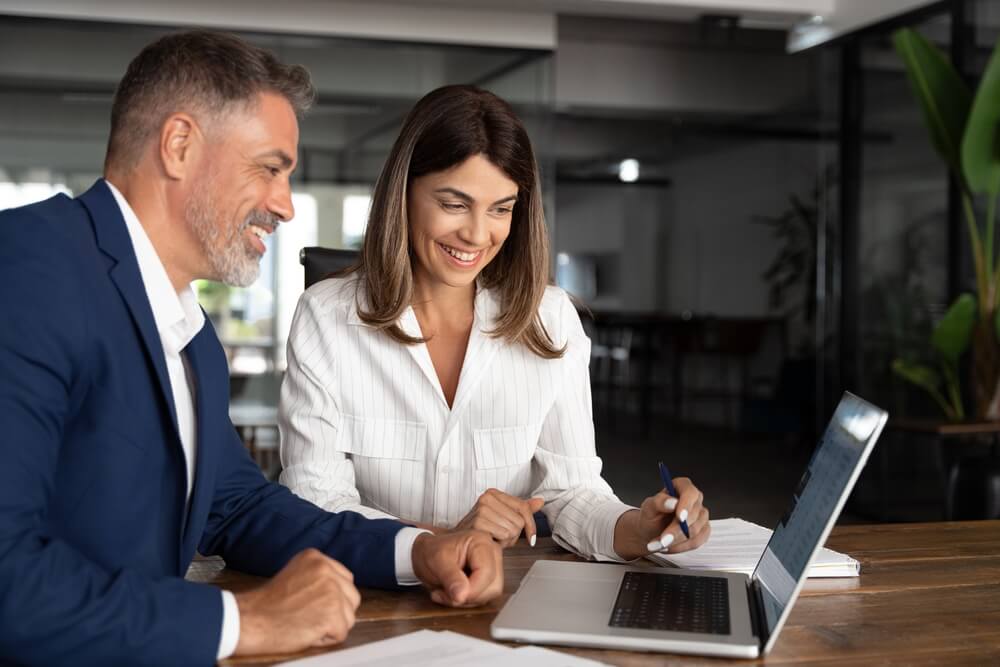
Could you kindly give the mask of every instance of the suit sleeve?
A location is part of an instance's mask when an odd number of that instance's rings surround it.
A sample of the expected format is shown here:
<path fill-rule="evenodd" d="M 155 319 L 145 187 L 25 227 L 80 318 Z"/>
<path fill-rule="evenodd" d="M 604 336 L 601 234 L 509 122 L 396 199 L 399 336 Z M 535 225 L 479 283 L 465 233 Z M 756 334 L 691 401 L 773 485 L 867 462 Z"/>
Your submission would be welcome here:
<path fill-rule="evenodd" d="M 281 485 L 266 480 L 233 430 L 233 436 L 225 445 L 212 506 L 199 548 L 202 554 L 222 556 L 229 567 L 260 576 L 272 576 L 302 549 L 315 548 L 342 563 L 352 571 L 359 586 L 393 589 L 398 587 L 395 563 L 395 536 L 403 526 L 396 521 L 385 519 L 369 519 L 355 512 L 327 512 L 300 498 Z"/>
<path fill-rule="evenodd" d="M 88 390 L 86 297 L 72 269 L 75 254 L 69 243 L 40 218 L 22 211 L 0 213 L 0 307 L 6 319 L 0 330 L 0 582 L 0 663 L 98 665 L 214 664 L 222 618 L 222 604 L 217 588 L 173 578 L 154 579 L 131 569 L 107 569 L 70 544 L 49 533 L 45 519 L 49 502 L 55 491 L 55 473 L 73 402 Z"/>

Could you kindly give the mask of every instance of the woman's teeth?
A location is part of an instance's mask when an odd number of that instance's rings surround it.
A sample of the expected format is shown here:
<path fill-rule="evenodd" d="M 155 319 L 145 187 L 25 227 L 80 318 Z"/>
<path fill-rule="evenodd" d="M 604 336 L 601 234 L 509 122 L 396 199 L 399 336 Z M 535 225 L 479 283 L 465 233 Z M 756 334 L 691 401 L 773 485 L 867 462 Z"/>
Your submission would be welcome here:
<path fill-rule="evenodd" d="M 465 253 L 449 247 L 443 244 L 439 244 L 447 253 L 464 262 L 470 262 L 477 258 L 480 252 L 472 253 Z"/>

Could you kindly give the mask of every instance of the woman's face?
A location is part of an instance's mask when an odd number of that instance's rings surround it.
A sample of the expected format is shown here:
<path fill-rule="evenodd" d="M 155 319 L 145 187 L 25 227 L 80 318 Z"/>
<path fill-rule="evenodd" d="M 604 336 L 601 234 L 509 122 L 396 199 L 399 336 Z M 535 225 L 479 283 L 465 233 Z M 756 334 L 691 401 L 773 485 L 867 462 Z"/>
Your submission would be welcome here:
<path fill-rule="evenodd" d="M 518 193 L 518 186 L 482 155 L 474 155 L 448 170 L 427 174 L 413 180 L 409 187 L 407 206 L 411 244 L 416 260 L 414 271 L 416 281 L 459 287 L 469 286 L 500 250 L 510 231 L 512 212 Z"/>

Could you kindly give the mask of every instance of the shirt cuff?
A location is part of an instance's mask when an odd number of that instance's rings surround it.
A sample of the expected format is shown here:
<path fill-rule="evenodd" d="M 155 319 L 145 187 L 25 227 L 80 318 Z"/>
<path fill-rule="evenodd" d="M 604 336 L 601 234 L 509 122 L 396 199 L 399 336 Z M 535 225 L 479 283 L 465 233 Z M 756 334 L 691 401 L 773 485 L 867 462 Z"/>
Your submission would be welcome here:
<path fill-rule="evenodd" d="M 233 592 L 221 590 L 223 606 L 223 619 L 222 628 L 217 655 L 217 660 L 222 660 L 231 656 L 235 651 L 238 643 L 240 632 L 240 618 L 238 605 Z"/>
<path fill-rule="evenodd" d="M 395 567 L 397 583 L 402 586 L 411 586 L 421 584 L 415 574 L 412 561 L 412 551 L 415 540 L 420 534 L 432 532 L 407 525 L 397 532 L 395 539 Z"/>
<path fill-rule="evenodd" d="M 595 550 L 594 557 L 598 560 L 617 562 L 629 562 L 618 554 L 614 548 L 614 538 L 616 526 L 621 516 L 627 512 L 638 509 L 616 500 L 598 506 L 591 518 L 595 527 Z"/>

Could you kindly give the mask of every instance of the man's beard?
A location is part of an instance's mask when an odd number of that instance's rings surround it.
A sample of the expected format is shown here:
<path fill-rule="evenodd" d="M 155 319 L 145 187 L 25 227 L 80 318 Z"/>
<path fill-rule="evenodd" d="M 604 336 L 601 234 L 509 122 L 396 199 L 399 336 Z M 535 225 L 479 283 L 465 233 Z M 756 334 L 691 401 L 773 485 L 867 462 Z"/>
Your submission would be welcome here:
<path fill-rule="evenodd" d="M 187 204 L 185 216 L 199 243 L 205 256 L 208 260 L 213 279 L 232 286 L 245 287 L 253 283 L 259 275 L 261 256 L 247 240 L 245 232 L 252 223 L 269 224 L 275 226 L 280 222 L 275 215 L 256 210 L 251 211 L 243 222 L 229 229 L 227 235 L 219 219 L 219 215 L 210 192 L 211 188 L 206 184 L 198 188 Z"/>

